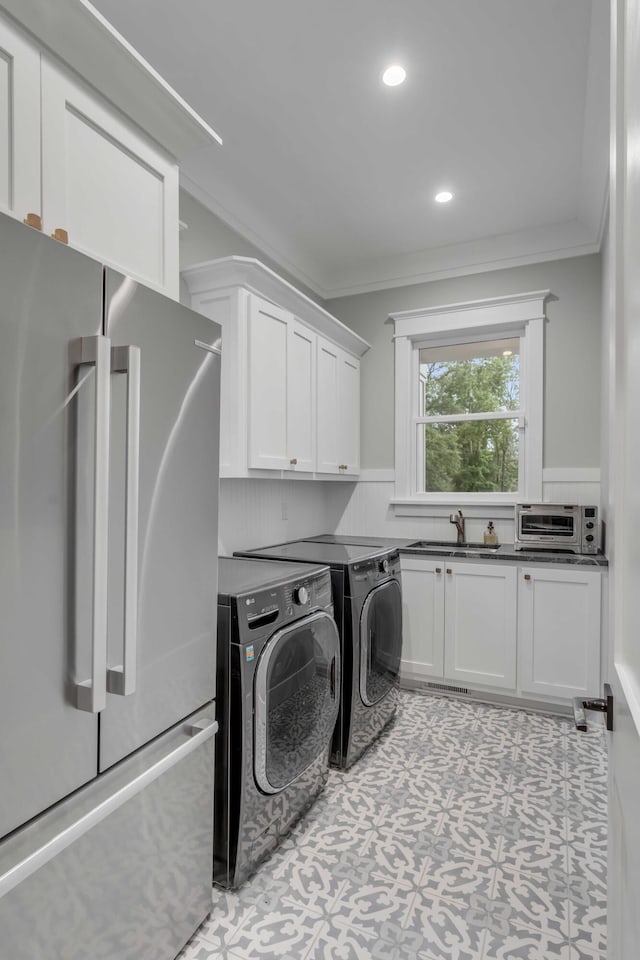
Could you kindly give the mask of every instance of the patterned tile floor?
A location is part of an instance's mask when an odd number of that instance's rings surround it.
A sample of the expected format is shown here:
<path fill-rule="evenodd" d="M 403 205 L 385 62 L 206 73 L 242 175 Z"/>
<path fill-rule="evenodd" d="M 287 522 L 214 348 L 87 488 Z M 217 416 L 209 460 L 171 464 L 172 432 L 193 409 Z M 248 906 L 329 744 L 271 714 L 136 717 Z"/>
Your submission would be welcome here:
<path fill-rule="evenodd" d="M 594 719 L 587 734 L 578 734 L 568 720 L 423 694 L 402 692 L 397 720 L 349 772 L 332 771 L 326 791 L 266 864 L 238 892 L 213 891 L 213 912 L 181 954 L 182 960 L 439 960 L 604 960 L 606 949 L 606 744 L 602 726 Z"/>

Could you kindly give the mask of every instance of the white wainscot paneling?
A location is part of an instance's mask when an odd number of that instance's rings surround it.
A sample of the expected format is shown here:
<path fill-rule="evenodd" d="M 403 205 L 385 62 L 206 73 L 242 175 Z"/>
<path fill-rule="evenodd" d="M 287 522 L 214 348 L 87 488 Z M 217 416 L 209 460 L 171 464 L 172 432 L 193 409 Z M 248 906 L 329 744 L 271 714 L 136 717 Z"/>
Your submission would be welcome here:
<path fill-rule="evenodd" d="M 448 518 L 448 513 L 456 510 L 458 506 L 453 499 L 450 506 L 442 505 L 433 508 L 433 515 L 419 516 L 400 516 L 389 506 L 394 494 L 394 484 L 392 479 L 378 480 L 374 476 L 381 471 L 364 471 L 375 478 L 337 487 L 329 492 L 328 510 L 332 531 L 342 535 L 353 534 L 408 538 L 455 539 L 455 531 Z M 544 470 L 543 495 L 545 502 L 589 504 L 600 505 L 599 469 L 563 469 Z M 493 520 L 500 543 L 512 542 L 514 535 L 514 520 L 492 515 L 491 506 L 462 509 L 467 514 L 466 535 L 468 540 L 481 541 L 489 519 Z"/>
<path fill-rule="evenodd" d="M 410 516 L 400 517 L 395 514 L 389 502 L 394 494 L 394 481 L 362 481 L 354 484 L 335 485 L 328 493 L 329 520 L 332 531 L 342 535 L 352 534 L 419 539 L 441 539 L 455 541 L 456 533 L 454 526 L 450 523 L 448 513 L 458 509 L 453 502 L 450 508 L 434 507 L 434 516 Z M 513 542 L 513 520 L 496 518 L 491 512 L 491 507 L 481 509 L 473 508 L 476 513 L 481 512 L 483 516 L 468 516 L 466 526 L 466 538 L 473 541 L 481 541 L 489 519 L 493 519 L 499 542 Z"/>
<path fill-rule="evenodd" d="M 330 525 L 327 504 L 327 488 L 334 486 L 329 482 L 307 482 L 303 480 L 233 479 L 221 478 L 220 483 L 219 522 L 219 554 L 230 555 L 236 550 L 262 546 L 334 531 Z"/>

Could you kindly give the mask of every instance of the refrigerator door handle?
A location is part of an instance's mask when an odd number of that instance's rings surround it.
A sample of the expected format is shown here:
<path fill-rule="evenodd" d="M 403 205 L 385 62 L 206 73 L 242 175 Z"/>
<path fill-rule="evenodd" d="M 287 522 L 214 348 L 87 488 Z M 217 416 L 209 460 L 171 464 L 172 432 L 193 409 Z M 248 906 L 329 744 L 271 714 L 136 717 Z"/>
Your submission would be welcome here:
<path fill-rule="evenodd" d="M 72 360 L 77 366 L 94 365 L 95 371 L 93 497 L 92 595 L 91 608 L 91 677 L 76 684 L 76 705 L 78 709 L 98 714 L 106 705 L 108 533 L 110 400 L 110 339 L 101 335 L 79 338 L 72 346 Z"/>
<path fill-rule="evenodd" d="M 138 610 L 138 528 L 140 437 L 140 347 L 128 345 L 111 348 L 111 372 L 127 374 L 126 412 L 126 468 L 124 589 L 123 656 L 123 663 L 107 670 L 107 690 L 113 694 L 126 696 L 135 692 L 136 684 Z"/>

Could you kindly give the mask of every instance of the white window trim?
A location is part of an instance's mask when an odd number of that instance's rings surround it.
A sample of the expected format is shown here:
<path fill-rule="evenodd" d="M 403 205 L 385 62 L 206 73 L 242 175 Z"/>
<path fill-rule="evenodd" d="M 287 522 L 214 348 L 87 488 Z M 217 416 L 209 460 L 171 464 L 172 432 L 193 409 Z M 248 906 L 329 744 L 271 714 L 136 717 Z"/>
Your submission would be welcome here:
<path fill-rule="evenodd" d="M 393 313 L 395 354 L 395 491 L 391 503 L 401 508 L 441 504 L 472 505 L 492 504 L 509 506 L 521 500 L 541 501 L 542 497 L 544 346 L 545 303 L 550 294 L 549 289 L 513 295 Z M 508 338 L 512 336 L 521 337 L 521 410 L 526 411 L 521 456 L 521 489 L 515 493 L 424 493 L 417 490 L 417 442 L 413 434 L 417 408 L 416 372 L 419 366 L 418 351 L 420 347 L 482 339 Z"/>

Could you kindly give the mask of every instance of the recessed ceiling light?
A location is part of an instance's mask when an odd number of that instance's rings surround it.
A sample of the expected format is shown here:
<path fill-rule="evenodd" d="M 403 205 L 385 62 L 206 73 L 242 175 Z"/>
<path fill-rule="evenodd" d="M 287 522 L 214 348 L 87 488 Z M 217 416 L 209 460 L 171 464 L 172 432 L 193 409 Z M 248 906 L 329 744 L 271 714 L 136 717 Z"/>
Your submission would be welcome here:
<path fill-rule="evenodd" d="M 452 200 L 453 196 L 452 192 L 446 191 L 442 191 L 435 195 L 435 201 L 439 203 L 446 203 Z"/>
<path fill-rule="evenodd" d="M 392 65 L 387 68 L 382 75 L 382 79 L 385 84 L 389 86 L 397 86 L 404 82 L 406 75 L 405 69 L 399 65 Z"/>

